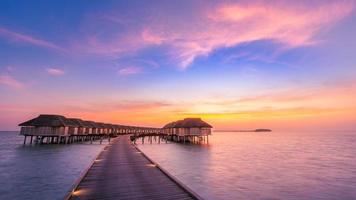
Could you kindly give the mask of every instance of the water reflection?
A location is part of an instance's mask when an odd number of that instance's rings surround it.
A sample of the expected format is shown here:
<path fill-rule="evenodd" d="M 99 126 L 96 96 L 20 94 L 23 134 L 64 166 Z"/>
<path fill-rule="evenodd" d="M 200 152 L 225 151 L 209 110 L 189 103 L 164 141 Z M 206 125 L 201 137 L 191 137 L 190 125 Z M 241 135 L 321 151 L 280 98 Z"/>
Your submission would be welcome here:
<path fill-rule="evenodd" d="M 22 145 L 23 139 L 16 133 L 2 132 L 0 136 L 0 153 L 1 157 L 0 168 L 0 199 L 62 199 L 67 191 L 69 191 L 72 185 L 82 172 L 87 167 L 97 154 L 101 150 L 103 146 L 98 144 L 81 144 L 59 145 Z"/>
<path fill-rule="evenodd" d="M 216 133 L 210 138 L 208 146 L 177 144 L 173 143 L 149 144 L 139 145 L 140 149 L 164 168 L 203 197 L 207 199 L 352 199 L 356 198 L 356 160 L 354 156 L 356 152 L 356 139 L 352 133 L 283 133 L 275 132 L 271 133 Z"/>

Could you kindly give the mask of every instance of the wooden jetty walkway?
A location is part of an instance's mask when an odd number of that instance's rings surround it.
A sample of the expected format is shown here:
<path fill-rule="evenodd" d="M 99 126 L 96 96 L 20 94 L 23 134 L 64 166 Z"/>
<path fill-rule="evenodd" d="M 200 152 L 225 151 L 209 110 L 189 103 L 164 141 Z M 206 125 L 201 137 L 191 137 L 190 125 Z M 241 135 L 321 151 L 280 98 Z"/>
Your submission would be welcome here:
<path fill-rule="evenodd" d="M 117 138 L 100 153 L 96 160 L 72 193 L 65 198 L 70 199 L 127 199 L 163 199 L 172 200 L 177 199 L 181 200 L 190 199 L 202 199 L 197 195 L 195 194 L 168 174 L 162 169 L 153 163 L 130 142 L 128 135 L 124 135 Z"/>

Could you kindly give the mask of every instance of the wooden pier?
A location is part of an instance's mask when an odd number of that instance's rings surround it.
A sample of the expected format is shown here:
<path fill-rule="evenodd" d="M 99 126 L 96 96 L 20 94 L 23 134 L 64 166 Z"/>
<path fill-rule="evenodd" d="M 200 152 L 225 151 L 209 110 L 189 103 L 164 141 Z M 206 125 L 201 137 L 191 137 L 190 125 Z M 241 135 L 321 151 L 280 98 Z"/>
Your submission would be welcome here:
<path fill-rule="evenodd" d="M 124 135 L 117 138 L 101 152 L 90 168 L 72 191 L 67 195 L 66 199 L 131 199 L 168 199 L 166 200 L 202 199 L 201 198 L 170 175 L 150 160 L 131 143 L 128 135 Z"/>

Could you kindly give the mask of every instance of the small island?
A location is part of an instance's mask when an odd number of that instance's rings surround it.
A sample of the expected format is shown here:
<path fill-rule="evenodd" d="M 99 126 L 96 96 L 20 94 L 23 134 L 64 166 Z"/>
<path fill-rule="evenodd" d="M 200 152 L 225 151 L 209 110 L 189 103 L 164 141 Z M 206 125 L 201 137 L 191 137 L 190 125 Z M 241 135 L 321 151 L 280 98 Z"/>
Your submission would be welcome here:
<path fill-rule="evenodd" d="M 254 132 L 272 132 L 272 130 L 270 129 L 255 129 Z"/>

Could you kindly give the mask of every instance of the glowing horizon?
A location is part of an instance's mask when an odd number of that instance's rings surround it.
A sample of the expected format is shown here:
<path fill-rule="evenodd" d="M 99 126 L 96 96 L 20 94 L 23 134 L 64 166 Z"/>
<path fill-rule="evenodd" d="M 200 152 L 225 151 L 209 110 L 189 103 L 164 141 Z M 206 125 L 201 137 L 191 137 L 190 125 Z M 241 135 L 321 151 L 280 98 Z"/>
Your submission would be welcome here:
<path fill-rule="evenodd" d="M 353 53 L 356 49 L 354 37 L 356 30 L 355 0 L 345 1 L 280 1 L 272 3 L 265 1 L 192 1 L 169 2 L 165 1 L 147 2 L 122 2 L 108 1 L 104 4 L 100 2 L 75 1 L 70 4 L 61 2 L 45 2 L 39 7 L 34 3 L 5 1 L 0 3 L 0 130 L 18 130 L 17 124 L 40 114 L 58 114 L 91 120 L 121 124 L 160 127 L 171 121 L 187 117 L 200 117 L 218 129 L 244 129 L 267 128 L 278 130 L 356 130 L 356 58 Z"/>

